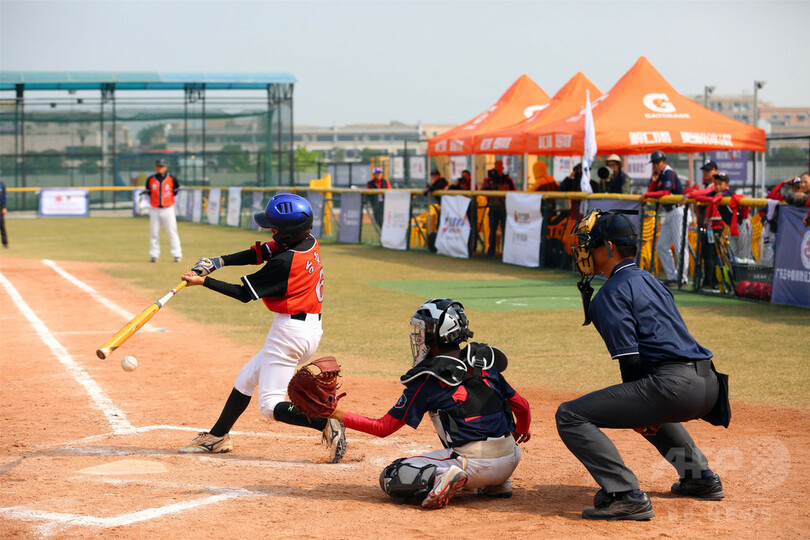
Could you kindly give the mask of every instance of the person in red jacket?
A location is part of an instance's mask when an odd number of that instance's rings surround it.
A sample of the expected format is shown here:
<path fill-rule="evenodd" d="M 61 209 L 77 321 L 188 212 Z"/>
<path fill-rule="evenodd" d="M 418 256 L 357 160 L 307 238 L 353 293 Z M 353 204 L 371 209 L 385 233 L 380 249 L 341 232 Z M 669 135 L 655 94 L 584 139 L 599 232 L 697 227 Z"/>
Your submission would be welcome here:
<path fill-rule="evenodd" d="M 180 184 L 177 178 L 167 173 L 166 163 L 164 159 L 158 159 L 155 163 L 155 173 L 146 180 L 145 189 L 150 201 L 150 239 L 149 254 L 151 262 L 156 262 L 160 255 L 160 244 L 159 239 L 161 226 L 165 229 L 169 239 L 171 252 L 175 262 L 180 262 L 182 258 L 182 249 L 177 229 L 176 216 L 174 206 L 175 200 Z"/>
<path fill-rule="evenodd" d="M 417 456 L 398 459 L 383 469 L 380 478 L 381 488 L 391 496 L 419 502 L 424 509 L 442 509 L 462 488 L 477 489 L 477 494 L 501 498 L 512 497 L 510 477 L 522 458 L 518 443 L 529 441 L 531 419 L 529 403 L 513 389 L 502 375 L 508 364 L 505 354 L 496 348 L 468 341 L 472 336 L 463 306 L 452 299 L 433 299 L 420 306 L 412 317 L 411 349 L 414 367 L 399 379 L 406 389 L 387 414 L 377 420 L 338 408 L 332 416 L 349 428 L 384 438 L 406 425 L 416 429 L 427 412 L 445 448 Z"/>

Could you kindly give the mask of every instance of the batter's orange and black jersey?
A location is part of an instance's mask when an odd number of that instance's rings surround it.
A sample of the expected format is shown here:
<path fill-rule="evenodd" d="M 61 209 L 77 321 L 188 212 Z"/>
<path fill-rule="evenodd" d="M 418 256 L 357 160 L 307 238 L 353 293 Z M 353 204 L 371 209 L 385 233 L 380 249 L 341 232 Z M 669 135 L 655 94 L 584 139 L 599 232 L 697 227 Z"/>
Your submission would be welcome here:
<path fill-rule="evenodd" d="M 292 248 L 273 255 L 269 260 L 258 272 L 240 278 L 254 299 L 261 299 L 270 311 L 287 314 L 308 313 L 317 314 L 322 312 L 324 274 L 318 240 L 311 236 Z M 265 244 L 262 251 L 266 251 L 267 244 Z"/>

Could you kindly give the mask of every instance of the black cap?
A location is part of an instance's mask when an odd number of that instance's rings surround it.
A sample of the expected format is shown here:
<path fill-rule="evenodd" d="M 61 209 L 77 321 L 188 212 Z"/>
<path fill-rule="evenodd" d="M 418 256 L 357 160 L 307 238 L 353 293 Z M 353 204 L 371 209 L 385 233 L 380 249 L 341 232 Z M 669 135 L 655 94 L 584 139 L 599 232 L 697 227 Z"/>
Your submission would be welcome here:
<path fill-rule="evenodd" d="M 653 163 L 664 160 L 665 162 L 666 160 L 666 155 L 661 151 L 654 151 L 651 155 L 650 162 Z"/>
<path fill-rule="evenodd" d="M 440 176 L 440 173 L 438 169 L 432 169 L 430 173 L 430 175 Z"/>
<path fill-rule="evenodd" d="M 155 163 L 156 166 L 166 166 L 166 160 L 161 158 L 156 160 Z"/>
<path fill-rule="evenodd" d="M 718 167 L 715 161 L 711 160 L 707 160 L 701 168 L 701 170 L 716 170 L 719 168 Z"/>
<path fill-rule="evenodd" d="M 724 181 L 727 183 L 730 183 L 730 179 L 727 174 L 723 173 L 718 173 L 713 175 L 714 178 L 719 180 Z"/>
<path fill-rule="evenodd" d="M 638 237 L 635 227 L 628 217 L 619 212 L 606 212 L 600 216 L 594 225 L 590 234 L 598 246 L 606 240 L 609 240 L 617 245 L 628 246 L 632 246 L 637 244 Z"/>

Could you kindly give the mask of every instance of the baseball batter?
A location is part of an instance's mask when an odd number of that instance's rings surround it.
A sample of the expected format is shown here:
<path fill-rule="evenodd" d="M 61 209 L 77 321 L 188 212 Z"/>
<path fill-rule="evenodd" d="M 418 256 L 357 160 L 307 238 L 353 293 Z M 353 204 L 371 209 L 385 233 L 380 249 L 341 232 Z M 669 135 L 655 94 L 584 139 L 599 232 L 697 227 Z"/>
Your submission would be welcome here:
<path fill-rule="evenodd" d="M 484 344 L 469 343 L 462 349 L 459 345 L 473 336 L 462 305 L 450 299 L 433 299 L 420 306 L 410 320 L 414 330 L 410 335 L 414 367 L 399 379 L 406 387 L 403 394 L 384 417 L 374 419 L 338 409 L 331 416 L 342 421 L 346 427 L 384 438 L 406 425 L 416 429 L 427 412 L 445 448 L 415 457 L 397 459 L 383 470 L 380 476 L 380 486 L 388 495 L 421 502 L 422 508 L 433 509 L 444 508 L 453 496 L 466 486 L 488 496 L 506 498 L 512 495 L 510 477 L 521 459 L 521 452 L 517 443 L 529 441 L 531 417 L 529 403 L 511 387 L 501 374 L 507 367 L 507 357 L 499 350 Z"/>
<path fill-rule="evenodd" d="M 316 351 L 322 335 L 322 312 L 324 273 L 318 241 L 310 234 L 314 216 L 306 199 L 292 194 L 278 194 L 269 201 L 264 212 L 255 212 L 254 217 L 257 224 L 272 231 L 274 241 L 256 245 L 244 251 L 211 259 L 203 258 L 182 279 L 191 285 L 200 285 L 243 302 L 260 299 L 275 315 L 264 346 L 239 372 L 233 389 L 218 420 L 209 432 L 202 432 L 188 445 L 181 448 L 179 452 L 230 452 L 232 448 L 229 431 L 248 405 L 254 392 L 258 389 L 258 403 L 261 413 L 269 419 L 319 430 L 330 449 L 330 461 L 337 464 L 346 452 L 345 430 L 339 420 L 307 417 L 285 399 L 287 386 L 297 366 L 308 361 Z M 224 266 L 258 264 L 264 267 L 255 273 L 242 277 L 240 285 L 227 283 L 211 278 L 208 274 Z"/>
<path fill-rule="evenodd" d="M 675 305 L 672 293 L 648 272 L 635 265 L 637 235 L 633 225 L 623 214 L 594 210 L 581 220 L 574 233 L 577 238 L 574 255 L 585 286 L 595 275 L 603 274 L 609 278 L 591 301 L 586 286 L 583 296 L 587 324 L 591 319 L 613 358 L 618 361 L 623 382 L 559 405 L 556 415 L 558 433 L 568 448 L 586 468 L 600 486 L 594 499 L 594 506 L 584 509 L 582 516 L 587 519 L 606 520 L 645 520 L 655 516 L 649 496 L 640 490 L 638 479 L 624 463 L 615 446 L 601 429 L 634 429 L 643 435 L 678 472 L 680 480 L 671 487 L 672 494 L 707 500 L 719 500 L 725 497 L 720 478 L 710 468 L 707 459 L 680 422 L 701 418 L 713 424 L 727 426 L 730 418 L 727 395 L 727 378 L 715 372 L 711 353 L 691 336 Z"/>
<path fill-rule="evenodd" d="M 656 244 L 656 252 L 666 274 L 668 282 L 686 284 L 688 280 L 689 261 L 688 247 L 681 243 L 684 211 L 683 206 L 675 204 L 663 205 L 665 215 Z M 647 192 L 640 199 L 661 197 L 666 195 L 683 194 L 683 187 L 676 173 L 667 163 L 666 155 L 660 151 L 656 151 L 651 154 L 651 161 L 653 165 L 653 175 Z M 682 274 L 679 279 L 676 261 L 671 250 L 673 246 L 679 258 L 684 260 Z"/>

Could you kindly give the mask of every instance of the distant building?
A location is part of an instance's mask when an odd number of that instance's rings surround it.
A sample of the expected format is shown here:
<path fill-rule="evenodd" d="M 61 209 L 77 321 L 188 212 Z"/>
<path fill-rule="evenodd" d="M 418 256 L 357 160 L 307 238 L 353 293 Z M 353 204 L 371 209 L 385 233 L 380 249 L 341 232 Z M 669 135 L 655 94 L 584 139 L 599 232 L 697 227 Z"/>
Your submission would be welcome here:
<path fill-rule="evenodd" d="M 775 107 L 768 106 L 759 108 L 759 118 L 768 122 L 771 135 L 789 135 L 810 136 L 810 107 Z"/>
<path fill-rule="evenodd" d="M 713 95 L 709 96 L 706 105 L 711 110 L 745 123 L 753 124 L 754 102 L 753 95 L 743 94 L 741 95 Z M 687 97 L 702 105 L 704 104 L 704 95 L 692 95 Z M 764 107 L 770 106 L 770 102 L 758 98 L 757 106 L 760 110 Z"/>

